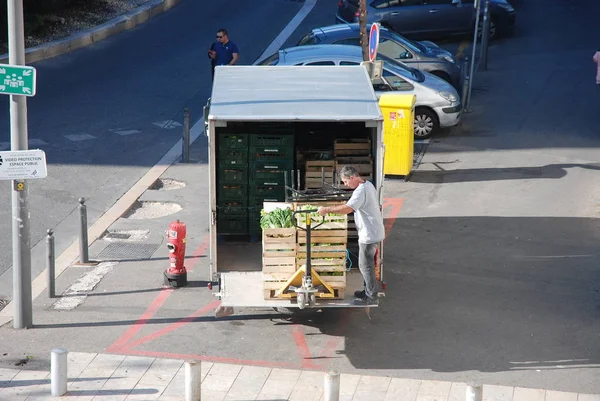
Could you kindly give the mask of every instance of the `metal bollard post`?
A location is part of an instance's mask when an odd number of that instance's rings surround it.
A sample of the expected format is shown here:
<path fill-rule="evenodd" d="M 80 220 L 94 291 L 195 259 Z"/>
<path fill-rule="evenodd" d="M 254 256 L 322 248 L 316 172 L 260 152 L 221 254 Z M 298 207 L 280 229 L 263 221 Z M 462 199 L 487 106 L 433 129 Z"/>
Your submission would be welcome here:
<path fill-rule="evenodd" d="M 185 378 L 185 401 L 201 401 L 201 361 L 191 360 L 185 362 L 184 366 Z"/>
<path fill-rule="evenodd" d="M 463 65 L 462 69 L 463 73 L 463 79 L 461 91 L 461 96 L 463 105 L 463 109 L 467 109 L 469 104 L 469 100 L 468 98 L 469 94 L 470 76 L 469 69 L 470 71 L 470 57 L 466 56 L 463 61 Z"/>
<path fill-rule="evenodd" d="M 490 0 L 485 0 L 485 3 L 483 17 L 483 24 L 481 42 L 480 66 L 480 70 L 487 71 L 488 48 L 489 40 L 489 29 L 491 21 L 490 20 Z"/>
<path fill-rule="evenodd" d="M 482 401 L 483 399 L 483 387 L 480 385 L 467 385 L 466 392 L 466 401 Z"/>
<path fill-rule="evenodd" d="M 79 202 L 80 222 L 81 223 L 80 230 L 80 242 L 79 246 L 80 256 L 80 263 L 85 264 L 89 263 L 88 244 L 88 234 L 87 213 L 87 209 L 84 198 L 79 198 Z"/>
<path fill-rule="evenodd" d="M 62 348 L 58 348 L 51 351 L 51 395 L 57 397 L 65 395 L 67 391 L 67 359 L 68 351 Z"/>
<path fill-rule="evenodd" d="M 340 393 L 340 373 L 338 372 L 330 371 L 325 374 L 324 389 L 324 401 L 339 401 Z"/>
<path fill-rule="evenodd" d="M 189 163 L 190 159 L 190 112 L 189 108 L 184 108 L 184 122 L 183 127 L 182 150 L 182 155 L 181 159 L 182 163 Z"/>
<path fill-rule="evenodd" d="M 47 259 L 46 263 L 47 269 L 47 289 L 49 298 L 55 298 L 55 240 L 53 236 L 53 230 L 49 229 L 47 231 L 46 243 L 47 247 Z"/>

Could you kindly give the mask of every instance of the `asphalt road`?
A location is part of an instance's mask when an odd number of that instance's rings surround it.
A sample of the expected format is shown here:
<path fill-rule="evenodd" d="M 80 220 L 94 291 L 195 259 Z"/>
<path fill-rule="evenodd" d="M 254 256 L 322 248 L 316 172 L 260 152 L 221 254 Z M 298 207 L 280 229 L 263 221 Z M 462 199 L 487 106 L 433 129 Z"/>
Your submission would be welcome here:
<path fill-rule="evenodd" d="M 205 51 L 214 40 L 216 30 L 225 26 L 240 49 L 240 64 L 252 64 L 300 9 L 302 3 L 296 1 L 270 0 L 248 4 L 233 0 L 215 2 L 183 1 L 180 5 L 143 25 L 80 51 L 34 64 L 38 71 L 38 94 L 28 102 L 28 112 L 30 147 L 45 149 L 48 165 L 48 178 L 30 183 L 31 245 L 36 247 L 32 254 L 33 278 L 44 268 L 44 238 L 47 228 L 55 229 L 58 255 L 78 236 L 78 197 L 87 198 L 88 218 L 90 225 L 131 187 L 181 136 L 181 128 L 167 123 L 168 130 L 153 124 L 171 121 L 182 123 L 183 107 L 190 107 L 193 121 L 199 118 L 211 90 L 210 67 Z M 10 182 L 0 182 L 0 292 L 0 297 L 12 297 L 11 215 Z M 8 98 L 2 96 L 0 105 L 0 149 L 8 149 L 10 140 Z"/>
<path fill-rule="evenodd" d="M 208 258 L 194 257 L 191 286 L 168 294 L 161 288 L 165 257 L 123 263 L 112 273 L 107 275 L 81 306 L 72 311 L 50 311 L 50 301 L 41 297 L 35 302 L 35 328 L 17 332 L 5 326 L 0 334 L 11 351 L 0 363 L 9 365 L 24 355 L 35 355 L 28 365 L 47 364 L 47 347 L 62 344 L 75 351 L 102 352 L 110 351 L 138 355 L 182 357 L 201 356 L 208 360 L 325 369 L 403 377 L 478 382 L 600 394 L 599 293 L 600 190 L 598 186 L 600 137 L 594 120 L 600 99 L 591 57 L 597 48 L 596 38 L 589 34 L 600 11 L 600 4 L 590 1 L 554 2 L 531 0 L 518 2 L 518 25 L 515 35 L 490 46 L 489 71 L 476 74 L 472 106 L 461 126 L 431 141 L 419 168 L 408 181 L 386 180 L 386 197 L 404 199 L 400 214 L 387 238 L 385 254 L 387 297 L 368 319 L 363 310 L 305 318 L 287 318 L 271 311 L 245 310 L 228 319 L 216 320 L 210 316 L 215 300 L 198 278 L 207 268 Z M 189 250 L 201 248 L 206 226 L 206 198 L 192 199 L 181 194 L 178 199 L 189 202 L 184 211 L 190 234 Z M 309 27 L 329 23 L 332 5 L 321 1 L 289 41 L 297 40 Z M 181 176 L 195 193 L 206 193 L 206 183 L 195 180 L 196 170 Z M 164 230 L 164 220 L 144 223 L 156 243 Z M 59 293 L 82 274 L 70 268 L 59 281 Z M 205 164 L 197 169 L 197 177 L 207 176 Z M 183 11 L 175 9 L 164 20 Z"/>

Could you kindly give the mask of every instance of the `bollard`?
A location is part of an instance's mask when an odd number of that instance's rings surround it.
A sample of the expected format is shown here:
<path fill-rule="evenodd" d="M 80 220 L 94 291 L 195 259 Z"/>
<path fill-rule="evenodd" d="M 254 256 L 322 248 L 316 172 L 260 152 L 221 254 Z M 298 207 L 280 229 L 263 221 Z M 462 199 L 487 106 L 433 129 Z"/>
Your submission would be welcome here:
<path fill-rule="evenodd" d="M 80 256 L 80 263 L 85 264 L 89 263 L 88 246 L 88 238 L 87 215 L 87 209 L 84 198 L 79 198 L 79 202 L 80 222 L 81 223 L 80 230 L 80 242 L 79 246 Z"/>
<path fill-rule="evenodd" d="M 466 401 L 482 401 L 483 399 L 483 387 L 480 385 L 467 385 L 466 392 Z"/>
<path fill-rule="evenodd" d="M 67 359 L 68 351 L 62 348 L 52 349 L 51 356 L 51 395 L 57 397 L 65 395 L 67 391 Z"/>
<path fill-rule="evenodd" d="M 185 362 L 184 366 L 185 378 L 185 401 L 201 401 L 201 361 L 191 360 Z"/>
<path fill-rule="evenodd" d="M 461 91 L 461 96 L 463 105 L 463 109 L 468 109 L 469 100 L 468 98 L 469 94 L 470 76 L 469 72 L 470 68 L 470 57 L 466 56 L 463 61 L 463 65 L 462 69 L 463 73 L 463 79 Z"/>
<path fill-rule="evenodd" d="M 324 385 L 324 401 L 339 401 L 340 393 L 340 376 L 339 372 L 330 371 L 325 374 Z"/>
<path fill-rule="evenodd" d="M 487 71 L 488 50 L 489 38 L 490 16 L 490 0 L 485 0 L 485 3 L 483 17 L 483 24 L 481 39 L 480 68 L 480 70 Z"/>
<path fill-rule="evenodd" d="M 182 163 L 189 163 L 190 159 L 190 112 L 189 108 L 184 108 L 184 122 L 183 127 L 182 150 L 182 155 L 181 159 Z"/>
<path fill-rule="evenodd" d="M 55 298 L 55 241 L 53 235 L 53 230 L 49 229 L 47 231 L 46 243 L 47 247 L 47 259 L 46 263 L 47 269 L 47 289 L 49 298 Z"/>

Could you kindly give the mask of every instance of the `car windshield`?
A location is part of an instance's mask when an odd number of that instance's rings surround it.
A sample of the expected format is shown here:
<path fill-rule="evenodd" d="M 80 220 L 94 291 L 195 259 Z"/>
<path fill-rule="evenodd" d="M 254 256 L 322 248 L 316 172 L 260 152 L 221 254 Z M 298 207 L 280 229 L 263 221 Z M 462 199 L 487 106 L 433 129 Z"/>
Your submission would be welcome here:
<path fill-rule="evenodd" d="M 382 54 L 377 54 L 377 58 L 383 60 L 385 63 L 386 68 L 402 76 L 404 76 L 418 82 L 424 82 L 425 78 L 421 71 L 417 69 L 409 67 L 402 63 Z"/>
<path fill-rule="evenodd" d="M 269 65 L 273 66 L 278 64 L 279 60 L 279 52 L 276 52 L 276 53 L 264 59 L 256 65 L 266 66 L 270 66 Z"/>
<path fill-rule="evenodd" d="M 405 44 L 409 47 L 414 51 L 420 53 L 425 53 L 426 51 L 426 47 L 421 44 L 403 37 L 394 32 L 390 30 L 388 30 L 388 34 L 393 41 Z"/>

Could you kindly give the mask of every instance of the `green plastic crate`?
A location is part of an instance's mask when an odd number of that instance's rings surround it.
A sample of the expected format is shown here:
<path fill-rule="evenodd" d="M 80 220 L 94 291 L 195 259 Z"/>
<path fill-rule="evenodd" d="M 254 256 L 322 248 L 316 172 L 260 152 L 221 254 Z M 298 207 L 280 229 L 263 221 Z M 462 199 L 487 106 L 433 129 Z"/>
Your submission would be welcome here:
<path fill-rule="evenodd" d="M 230 214 L 220 213 L 217 218 L 217 234 L 248 234 L 248 223 L 247 214 L 241 215 L 234 215 Z"/>
<path fill-rule="evenodd" d="M 235 184 L 220 184 L 218 187 L 217 197 L 219 202 L 233 201 L 242 203 L 247 202 L 248 194 L 247 189 L 248 189 L 247 185 Z"/>
<path fill-rule="evenodd" d="M 285 201 L 285 187 L 281 185 L 276 186 L 268 185 L 254 185 L 250 187 L 249 202 L 251 204 L 262 204 L 263 201 Z"/>
<path fill-rule="evenodd" d="M 248 182 L 250 186 L 257 185 L 285 185 L 285 175 L 288 174 L 288 181 L 291 175 L 284 170 L 258 170 L 252 172 Z"/>
<path fill-rule="evenodd" d="M 265 134 L 253 134 L 250 138 L 250 147 L 271 146 L 282 146 L 286 147 L 293 148 L 294 143 L 294 139 L 293 135 L 287 135 Z"/>
<path fill-rule="evenodd" d="M 291 147 L 279 147 L 281 146 L 265 147 L 251 147 L 249 150 L 249 161 L 262 160 L 279 160 L 288 162 L 294 158 L 294 149 Z"/>
<path fill-rule="evenodd" d="M 243 150 L 248 148 L 248 135 L 232 134 L 221 134 L 218 138 L 218 147 L 223 150 L 228 149 L 228 150 L 237 149 Z"/>
<path fill-rule="evenodd" d="M 289 171 L 293 169 L 293 162 L 284 160 L 256 160 L 249 163 L 250 168 L 252 172 L 257 171 Z"/>
<path fill-rule="evenodd" d="M 218 165 L 223 167 L 236 166 L 245 166 L 242 168 L 246 168 L 248 161 L 248 154 L 247 150 L 237 150 L 221 149 L 219 152 L 217 159 L 218 159 Z"/>
<path fill-rule="evenodd" d="M 246 184 L 248 180 L 248 175 L 246 169 L 238 168 L 235 169 L 231 168 L 226 168 L 221 170 L 220 170 L 218 174 L 219 178 L 219 183 L 224 184 Z"/>
<path fill-rule="evenodd" d="M 225 201 L 227 202 L 222 202 L 217 205 L 217 209 L 219 213 L 222 213 L 234 215 L 242 215 L 247 214 L 250 209 L 245 202 L 239 202 Z"/>

